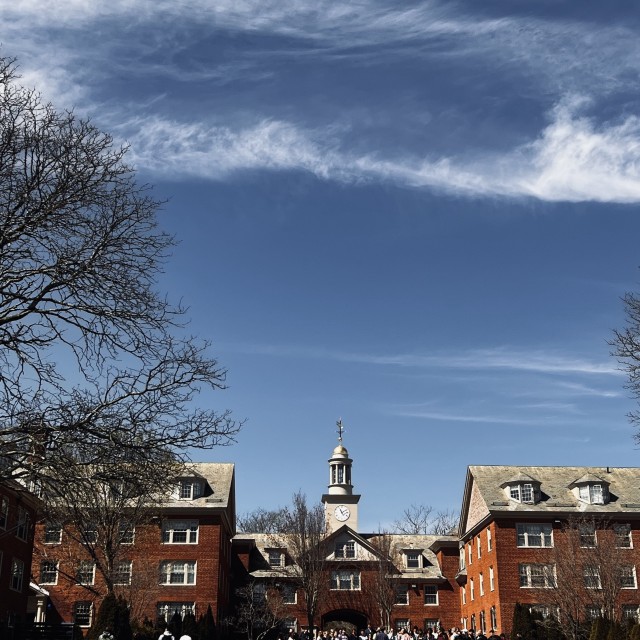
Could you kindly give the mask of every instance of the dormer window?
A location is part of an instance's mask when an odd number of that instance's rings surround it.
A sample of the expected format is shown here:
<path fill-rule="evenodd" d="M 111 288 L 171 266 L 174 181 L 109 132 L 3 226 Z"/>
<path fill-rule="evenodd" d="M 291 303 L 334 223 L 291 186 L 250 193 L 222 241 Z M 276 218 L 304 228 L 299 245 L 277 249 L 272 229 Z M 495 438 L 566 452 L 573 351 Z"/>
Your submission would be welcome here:
<path fill-rule="evenodd" d="M 270 567 L 280 567 L 284 566 L 284 552 L 280 549 L 269 549 L 268 552 L 268 561 Z"/>
<path fill-rule="evenodd" d="M 589 473 L 583 476 L 569 485 L 577 499 L 585 504 L 603 505 L 608 503 L 610 499 L 609 488 L 609 483 L 595 474 Z"/>
<path fill-rule="evenodd" d="M 196 499 L 202 496 L 203 490 L 202 481 L 195 479 L 184 479 L 180 481 L 179 488 L 179 499 L 186 500 Z"/>
<path fill-rule="evenodd" d="M 405 563 L 407 569 L 422 569 L 422 555 L 420 551 L 414 550 L 405 550 Z"/>
<path fill-rule="evenodd" d="M 531 504 L 535 503 L 536 499 L 536 491 L 532 483 L 519 483 L 510 485 L 509 490 L 510 498 L 519 502 Z"/>
<path fill-rule="evenodd" d="M 584 502 L 592 504 L 605 504 L 606 489 L 602 484 L 596 483 L 588 484 L 580 485 L 578 489 L 579 491 L 579 499 Z"/>

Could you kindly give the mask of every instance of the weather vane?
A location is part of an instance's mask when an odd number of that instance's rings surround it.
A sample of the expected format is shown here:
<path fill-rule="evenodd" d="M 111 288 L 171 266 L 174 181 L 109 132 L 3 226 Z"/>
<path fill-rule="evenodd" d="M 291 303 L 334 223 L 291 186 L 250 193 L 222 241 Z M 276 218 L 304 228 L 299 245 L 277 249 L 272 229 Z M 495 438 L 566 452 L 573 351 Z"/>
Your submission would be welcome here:
<path fill-rule="evenodd" d="M 337 427 L 338 427 L 337 431 L 339 435 L 339 443 L 342 443 L 342 435 L 344 431 L 344 428 L 341 417 L 336 423 Z"/>

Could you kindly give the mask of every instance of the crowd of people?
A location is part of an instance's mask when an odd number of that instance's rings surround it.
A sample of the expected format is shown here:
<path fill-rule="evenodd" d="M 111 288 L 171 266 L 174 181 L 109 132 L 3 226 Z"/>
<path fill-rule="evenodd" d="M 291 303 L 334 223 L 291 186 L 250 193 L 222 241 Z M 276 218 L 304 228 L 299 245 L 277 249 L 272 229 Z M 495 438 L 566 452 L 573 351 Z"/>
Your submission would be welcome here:
<path fill-rule="evenodd" d="M 305 631 L 300 638 L 292 629 L 289 633 L 287 640 L 505 640 L 505 635 L 498 633 L 496 629 L 491 629 L 488 636 L 481 631 L 471 630 L 464 628 L 454 627 L 448 630 L 441 626 L 439 627 L 430 627 L 422 631 L 416 626 L 412 630 L 405 628 L 396 629 L 379 627 L 375 630 L 368 628 L 360 630 L 358 635 L 354 632 L 348 632 L 345 628 L 319 631 L 312 636 Z"/>

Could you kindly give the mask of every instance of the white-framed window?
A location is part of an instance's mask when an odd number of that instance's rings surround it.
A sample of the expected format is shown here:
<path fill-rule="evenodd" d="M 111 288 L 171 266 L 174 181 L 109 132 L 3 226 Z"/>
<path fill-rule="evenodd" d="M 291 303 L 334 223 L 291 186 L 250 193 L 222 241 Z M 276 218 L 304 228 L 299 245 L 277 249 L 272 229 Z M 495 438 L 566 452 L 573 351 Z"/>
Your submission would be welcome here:
<path fill-rule="evenodd" d="M 536 498 L 536 491 L 532 483 L 517 483 L 509 486 L 509 495 L 511 499 L 523 503 L 534 503 Z"/>
<path fill-rule="evenodd" d="M 480 573 L 479 576 L 479 590 L 480 596 L 484 596 L 484 578 L 483 573 Z"/>
<path fill-rule="evenodd" d="M 407 618 L 396 618 L 395 621 L 395 628 L 398 632 L 401 629 L 405 629 L 410 630 L 410 620 Z"/>
<path fill-rule="evenodd" d="M 487 629 L 486 628 L 486 623 L 485 610 L 481 611 L 479 615 L 480 619 L 480 629 L 483 634 L 485 634 Z"/>
<path fill-rule="evenodd" d="M 617 524 L 613 526 L 614 531 L 616 540 L 616 547 L 621 548 L 632 548 L 632 543 L 631 528 L 630 524 Z"/>
<path fill-rule="evenodd" d="M 424 604 L 432 606 L 438 605 L 438 589 L 437 585 L 424 585 Z"/>
<path fill-rule="evenodd" d="M 62 540 L 62 526 L 57 523 L 47 523 L 45 527 L 44 538 L 45 544 L 60 544 Z"/>
<path fill-rule="evenodd" d="M 283 604 L 297 604 L 297 589 L 294 584 L 285 582 L 281 588 L 282 600 Z"/>
<path fill-rule="evenodd" d="M 495 586 L 494 571 L 493 566 L 489 567 L 489 573 L 490 591 L 494 591 L 495 590 Z"/>
<path fill-rule="evenodd" d="M 584 584 L 585 588 L 594 589 L 601 589 L 600 570 L 598 566 L 594 565 L 585 565 L 583 568 L 583 576 Z"/>
<path fill-rule="evenodd" d="M 541 616 L 543 620 L 551 619 L 558 619 L 558 611 L 557 607 L 553 607 L 549 605 L 545 604 L 534 604 L 530 606 L 530 611 L 537 614 Z"/>
<path fill-rule="evenodd" d="M 627 604 L 622 606 L 622 616 L 623 620 L 633 620 L 637 622 L 640 619 L 639 614 L 639 608 L 640 608 L 638 604 Z"/>
<path fill-rule="evenodd" d="M 337 558 L 350 558 L 352 559 L 356 557 L 355 541 L 351 540 L 341 541 L 336 543 L 334 556 Z"/>
<path fill-rule="evenodd" d="M 270 567 L 280 567 L 284 565 L 284 554 L 281 549 L 269 549 L 268 552 L 268 561 Z"/>
<path fill-rule="evenodd" d="M 597 544 L 596 532 L 595 527 L 595 523 L 580 523 L 578 529 L 579 529 L 580 547 L 595 547 Z"/>
<path fill-rule="evenodd" d="M 395 584 L 395 605 L 409 605 L 409 589 L 407 584 Z"/>
<path fill-rule="evenodd" d="M 134 544 L 135 540 L 135 529 L 134 524 L 127 520 L 121 520 L 119 523 L 119 539 L 121 544 Z"/>
<path fill-rule="evenodd" d="M 406 568 L 411 569 L 418 569 L 422 568 L 422 552 L 415 550 L 405 550 L 405 560 Z"/>
<path fill-rule="evenodd" d="M 166 585 L 191 585 L 196 584 L 196 561 L 163 561 L 160 568 L 161 580 L 161 584 Z"/>
<path fill-rule="evenodd" d="M 198 536 L 199 524 L 198 520 L 167 520 L 163 522 L 162 535 L 162 540 L 163 544 L 198 544 Z"/>
<path fill-rule="evenodd" d="M 30 519 L 28 511 L 22 507 L 19 506 L 17 512 L 18 518 L 16 530 L 16 537 L 22 541 L 26 541 L 28 536 L 29 527 Z"/>
<path fill-rule="evenodd" d="M 587 621 L 593 621 L 602 616 L 602 611 L 600 607 L 596 605 L 587 605 L 585 608 L 585 617 Z"/>
<path fill-rule="evenodd" d="M 12 562 L 10 580 L 10 589 L 18 592 L 22 592 L 23 588 L 24 570 L 24 564 L 22 560 L 13 557 Z"/>
<path fill-rule="evenodd" d="M 473 602 L 475 598 L 475 594 L 474 579 L 470 578 L 469 582 L 470 590 L 470 600 Z"/>
<path fill-rule="evenodd" d="M 177 612 L 183 619 L 186 613 L 192 613 L 195 617 L 196 611 L 195 602 L 157 602 L 157 614 L 159 618 L 163 618 L 168 623 Z"/>
<path fill-rule="evenodd" d="M 470 541 L 468 545 L 468 564 L 471 565 L 473 561 L 473 548 L 472 541 Z"/>
<path fill-rule="evenodd" d="M 6 530 L 8 522 L 9 506 L 9 501 L 7 497 L 3 496 L 0 499 L 0 529 Z"/>
<path fill-rule="evenodd" d="M 496 608 L 497 607 L 493 606 L 490 609 L 490 624 L 492 629 L 496 630 L 498 628 L 497 619 Z"/>
<path fill-rule="evenodd" d="M 487 528 L 487 548 L 488 552 L 491 552 L 492 548 L 492 536 L 490 528 Z"/>
<path fill-rule="evenodd" d="M 95 581 L 95 563 L 90 560 L 82 560 L 79 564 L 77 570 L 76 579 L 78 584 L 85 585 L 93 585 Z"/>
<path fill-rule="evenodd" d="M 553 564 L 535 564 L 519 564 L 520 588 L 551 588 L 555 586 L 555 569 Z"/>
<path fill-rule="evenodd" d="M 466 605 L 467 601 L 466 592 L 466 585 L 464 588 L 463 586 L 461 590 L 462 604 L 465 605 Z"/>
<path fill-rule="evenodd" d="M 88 601 L 79 601 L 74 603 L 74 623 L 81 627 L 90 627 L 92 622 L 92 614 L 93 610 L 92 603 Z"/>
<path fill-rule="evenodd" d="M 192 500 L 201 497 L 203 494 L 203 488 L 202 481 L 195 479 L 182 479 L 179 484 L 179 491 L 178 493 L 179 499 L 186 500 Z"/>
<path fill-rule="evenodd" d="M 282 622 L 282 626 L 286 629 L 291 631 L 295 633 L 297 633 L 298 629 L 298 623 L 297 618 L 285 618 Z"/>
<path fill-rule="evenodd" d="M 519 523 L 516 525 L 517 535 L 517 547 L 553 547 L 553 540 L 552 525 L 549 523 Z"/>
<path fill-rule="evenodd" d="M 472 614 L 470 618 L 470 629 L 474 631 L 475 632 L 477 627 L 476 626 L 476 618 L 475 614 Z"/>
<path fill-rule="evenodd" d="M 58 581 L 58 562 L 50 560 L 46 560 L 41 562 L 40 567 L 40 584 L 56 585 Z"/>
<path fill-rule="evenodd" d="M 592 504 L 605 504 L 608 493 L 606 486 L 599 483 L 593 483 L 589 484 L 583 484 L 578 487 L 578 496 L 581 501 Z"/>
<path fill-rule="evenodd" d="M 440 619 L 430 618 L 425 618 L 424 621 L 423 629 L 433 629 L 431 630 L 438 629 L 440 626 Z"/>
<path fill-rule="evenodd" d="M 114 569 L 113 580 L 114 584 L 123 585 L 127 585 L 131 584 L 132 572 L 132 560 L 123 560 L 116 563 Z"/>
<path fill-rule="evenodd" d="M 360 572 L 356 570 L 339 570 L 337 571 L 332 571 L 330 587 L 333 590 L 347 590 L 349 591 L 360 590 Z"/>
<path fill-rule="evenodd" d="M 463 546 L 459 550 L 459 569 L 460 571 L 464 570 L 466 566 L 465 559 L 465 551 Z"/>
<path fill-rule="evenodd" d="M 479 560 L 482 556 L 481 541 L 481 537 L 482 536 L 478 535 L 476 541 L 477 539 L 477 556 Z"/>
<path fill-rule="evenodd" d="M 623 565 L 619 567 L 620 583 L 620 587 L 623 589 L 636 589 L 637 587 L 636 570 L 635 565 Z"/>

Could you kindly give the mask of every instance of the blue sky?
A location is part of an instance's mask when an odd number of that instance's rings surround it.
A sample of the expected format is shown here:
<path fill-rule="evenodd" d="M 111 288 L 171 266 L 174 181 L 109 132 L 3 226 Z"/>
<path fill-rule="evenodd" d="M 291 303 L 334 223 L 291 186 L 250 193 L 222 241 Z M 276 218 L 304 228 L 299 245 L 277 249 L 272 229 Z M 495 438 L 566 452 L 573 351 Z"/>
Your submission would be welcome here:
<path fill-rule="evenodd" d="M 131 146 L 129 159 L 166 202 L 160 221 L 181 240 L 160 283 L 174 299 L 189 305 L 192 331 L 212 341 L 214 353 L 229 370 L 229 390 L 200 398 L 203 405 L 230 408 L 247 422 L 237 444 L 199 458 L 236 462 L 239 511 L 280 506 L 299 488 L 315 501 L 326 490 L 328 457 L 336 441 L 335 422 L 341 415 L 346 426 L 345 443 L 354 458 L 354 484 L 362 494 L 360 528 L 386 526 L 411 504 L 431 504 L 437 509 L 458 508 L 467 464 L 549 464 L 635 466 L 640 459 L 625 415 L 633 406 L 606 341 L 624 321 L 620 296 L 638 287 L 640 204 L 640 13 L 633 3 L 546 1 L 439 2 L 290 0 L 134 0 L 45 2 L 0 0 L 3 18 L 2 52 L 18 58 L 24 83 L 38 88 L 59 107 L 72 107 Z"/>

